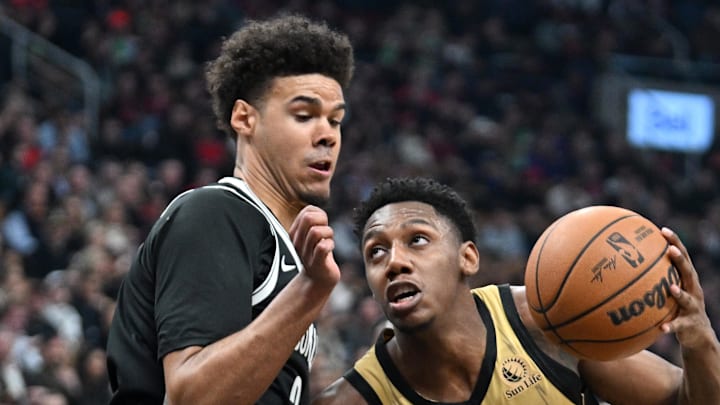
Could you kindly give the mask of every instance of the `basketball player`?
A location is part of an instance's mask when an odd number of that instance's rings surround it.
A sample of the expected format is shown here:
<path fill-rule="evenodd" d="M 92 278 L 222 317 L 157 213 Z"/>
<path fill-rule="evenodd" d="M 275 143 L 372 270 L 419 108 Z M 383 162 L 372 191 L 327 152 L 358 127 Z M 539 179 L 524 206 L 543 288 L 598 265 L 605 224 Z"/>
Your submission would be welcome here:
<path fill-rule="evenodd" d="M 554 404 L 596 404 L 596 396 L 613 404 L 720 404 L 720 345 L 704 310 L 703 294 L 695 271 L 685 248 L 676 235 L 666 229 L 663 234 L 671 245 L 669 256 L 681 274 L 685 292 L 673 286 L 672 293 L 681 306 L 679 317 L 663 326 L 664 332 L 676 334 L 682 348 L 684 370 L 647 351 L 620 360 L 607 362 L 579 361 L 546 340 L 529 313 L 523 286 L 493 285 L 471 290 L 466 280 L 478 271 L 479 255 L 474 243 L 475 231 L 466 204 L 455 191 L 426 178 L 407 179 L 389 179 L 378 186 L 356 213 L 356 229 L 359 233 L 369 286 L 392 326 L 382 332 L 376 343 L 345 375 L 323 391 L 314 401 L 315 405 L 342 404 Z"/>
<path fill-rule="evenodd" d="M 108 366 L 114 404 L 297 404 L 309 403 L 308 371 L 316 350 L 317 336 L 313 323 L 341 275 L 332 254 L 333 234 L 324 211 L 317 207 L 327 201 L 341 143 L 340 125 L 346 110 L 343 91 L 348 85 L 354 66 L 352 48 L 346 36 L 300 16 L 286 16 L 250 22 L 223 42 L 220 56 L 207 66 L 207 80 L 219 124 L 236 142 L 236 166 L 233 176 L 177 196 L 163 212 L 140 249 L 121 288 L 108 342 Z"/>

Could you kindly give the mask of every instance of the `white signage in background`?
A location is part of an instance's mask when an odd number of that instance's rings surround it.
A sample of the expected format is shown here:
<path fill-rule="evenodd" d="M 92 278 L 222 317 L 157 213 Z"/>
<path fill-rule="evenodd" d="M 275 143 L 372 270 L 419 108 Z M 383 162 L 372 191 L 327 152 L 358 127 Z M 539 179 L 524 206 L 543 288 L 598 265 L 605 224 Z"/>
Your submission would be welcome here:
<path fill-rule="evenodd" d="M 683 152 L 704 152 L 711 146 L 715 127 L 715 107 L 712 97 L 701 94 L 637 88 L 629 91 L 628 96 L 627 136 L 630 143 L 636 146 Z"/>

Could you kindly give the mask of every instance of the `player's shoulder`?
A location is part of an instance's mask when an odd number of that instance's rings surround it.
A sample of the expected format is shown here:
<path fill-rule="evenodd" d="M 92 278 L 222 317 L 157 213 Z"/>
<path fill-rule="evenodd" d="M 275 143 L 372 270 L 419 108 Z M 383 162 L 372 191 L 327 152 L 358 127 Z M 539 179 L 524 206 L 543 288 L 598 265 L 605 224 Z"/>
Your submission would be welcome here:
<path fill-rule="evenodd" d="M 241 201 L 247 204 L 254 204 L 251 197 L 247 195 L 244 191 L 231 185 L 216 183 L 213 183 L 192 189 L 188 194 L 188 199 L 207 201 Z"/>
<path fill-rule="evenodd" d="M 527 302 L 526 288 L 525 285 L 509 285 L 509 288 L 512 294 L 514 301 L 520 306 L 524 306 Z"/>
<path fill-rule="evenodd" d="M 368 404 L 362 396 L 346 379 L 341 377 L 327 387 L 312 400 L 312 405 L 337 405 L 360 404 Z"/>
<path fill-rule="evenodd" d="M 151 234 L 160 232 L 172 223 L 175 229 L 187 229 L 204 228 L 210 226 L 216 230 L 236 228 L 240 225 L 245 232 L 255 228 L 259 232 L 265 232 L 269 227 L 267 219 L 258 206 L 253 200 L 241 192 L 230 187 L 226 186 L 215 187 L 215 185 L 207 185 L 186 191 L 177 196 L 165 209 L 152 229 Z"/>
<path fill-rule="evenodd" d="M 471 293 L 479 297 L 485 301 L 489 300 L 494 301 L 501 301 L 504 303 L 513 303 L 518 306 L 522 306 L 526 304 L 525 286 L 512 284 L 502 283 L 504 284 L 488 284 L 472 288 Z"/>
<path fill-rule="evenodd" d="M 211 184 L 204 186 L 192 189 L 185 192 L 176 197 L 168 206 L 168 213 L 181 207 L 187 211 L 201 211 L 209 214 L 216 213 L 221 213 L 227 210 L 231 210 L 234 212 L 240 211 L 255 212 L 260 213 L 256 203 L 242 191 L 230 186 L 219 184 Z"/>

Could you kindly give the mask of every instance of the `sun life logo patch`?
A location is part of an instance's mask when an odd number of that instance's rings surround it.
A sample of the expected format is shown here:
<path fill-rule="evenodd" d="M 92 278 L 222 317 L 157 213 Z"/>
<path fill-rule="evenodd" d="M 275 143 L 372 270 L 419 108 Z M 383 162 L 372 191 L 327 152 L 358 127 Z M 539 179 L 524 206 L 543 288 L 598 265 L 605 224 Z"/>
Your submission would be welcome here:
<path fill-rule="evenodd" d="M 528 371 L 526 363 L 522 359 L 513 357 L 505 360 L 502 365 L 502 373 L 505 380 L 510 383 L 514 384 L 520 381 L 527 375 Z"/>
<path fill-rule="evenodd" d="M 503 380 L 509 388 L 505 392 L 505 397 L 510 399 L 518 395 L 532 387 L 543 379 L 543 377 L 540 373 L 531 372 L 529 365 L 525 360 L 519 357 L 511 357 L 504 360 L 502 363 L 501 369 Z"/>

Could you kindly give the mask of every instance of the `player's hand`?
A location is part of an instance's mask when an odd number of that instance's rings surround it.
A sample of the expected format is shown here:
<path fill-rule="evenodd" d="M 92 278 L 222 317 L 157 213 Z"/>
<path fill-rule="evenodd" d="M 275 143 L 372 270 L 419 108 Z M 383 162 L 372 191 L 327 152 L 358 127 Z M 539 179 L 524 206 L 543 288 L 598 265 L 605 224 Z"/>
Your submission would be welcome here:
<path fill-rule="evenodd" d="M 677 235 L 671 229 L 663 228 L 662 233 L 671 245 L 667 251 L 681 278 L 682 288 L 676 285 L 671 285 L 670 292 L 679 304 L 679 312 L 675 319 L 662 325 L 663 331 L 667 333 L 675 333 L 681 346 L 691 349 L 700 349 L 714 334 L 710 321 L 706 313 L 705 307 L 704 294 L 696 271 L 686 248 Z"/>
<path fill-rule="evenodd" d="M 340 271 L 332 252 L 334 248 L 334 234 L 332 229 L 329 225 L 327 214 L 321 209 L 315 206 L 309 205 L 302 209 L 290 227 L 289 234 L 305 268 L 305 275 L 313 280 L 326 286 L 333 287 L 340 280 Z"/>

